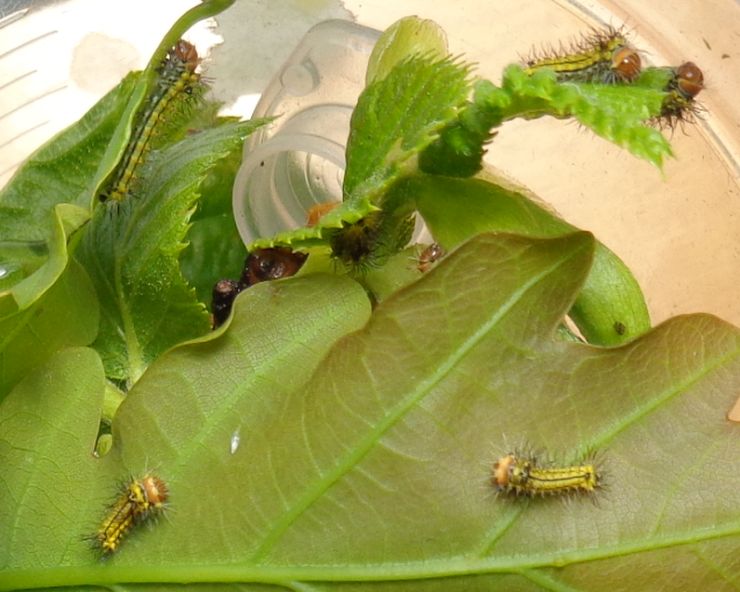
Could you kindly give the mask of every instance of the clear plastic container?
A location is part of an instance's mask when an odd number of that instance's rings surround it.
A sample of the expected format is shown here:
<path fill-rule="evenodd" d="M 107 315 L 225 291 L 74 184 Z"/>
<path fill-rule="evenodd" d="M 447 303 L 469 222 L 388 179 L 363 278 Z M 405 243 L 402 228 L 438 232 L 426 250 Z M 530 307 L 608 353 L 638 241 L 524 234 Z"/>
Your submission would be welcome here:
<path fill-rule="evenodd" d="M 233 195 L 234 214 L 241 237 L 247 245 L 257 238 L 270 236 L 280 231 L 305 225 L 308 210 L 315 204 L 341 201 L 346 145 L 353 108 L 365 84 L 365 73 L 368 59 L 380 32 L 347 21 L 331 20 L 317 25 L 310 30 L 265 90 L 255 109 L 254 117 L 276 117 L 275 121 L 249 137 L 245 144 L 244 160 L 236 179 Z"/>

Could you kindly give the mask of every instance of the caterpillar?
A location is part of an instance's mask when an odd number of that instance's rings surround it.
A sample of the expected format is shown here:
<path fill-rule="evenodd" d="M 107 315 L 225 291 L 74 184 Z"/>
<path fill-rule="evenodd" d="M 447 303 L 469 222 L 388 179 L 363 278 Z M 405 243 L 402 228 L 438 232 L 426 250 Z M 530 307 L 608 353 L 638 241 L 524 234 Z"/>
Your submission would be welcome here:
<path fill-rule="evenodd" d="M 660 115 L 654 119 L 654 123 L 661 127 L 675 128 L 677 124 L 685 122 L 692 123 L 703 108 L 695 101 L 696 96 L 704 89 L 704 79 L 702 70 L 693 62 L 686 62 L 674 68 L 665 89 L 667 94 L 662 103 Z"/>
<path fill-rule="evenodd" d="M 381 212 L 377 211 L 369 214 L 355 223 L 344 223 L 342 228 L 330 231 L 329 242 L 333 257 L 349 265 L 361 268 L 371 262 L 374 251 L 378 250 L 381 225 Z"/>
<path fill-rule="evenodd" d="M 499 493 L 516 496 L 525 496 L 529 497 L 578 493 L 590 494 L 603 485 L 601 476 L 593 463 L 585 463 L 562 467 L 543 467 L 539 465 L 536 458 L 532 456 L 521 456 L 514 453 L 509 453 L 496 460 L 493 466 L 491 478 L 491 483 Z"/>
<path fill-rule="evenodd" d="M 562 82 L 582 82 L 607 84 L 632 82 L 640 75 L 642 65 L 641 59 L 636 49 L 631 46 L 621 30 L 610 27 L 604 30 L 592 29 L 591 34 L 572 44 L 570 48 L 559 54 L 554 52 L 544 55 L 532 57 L 525 62 L 524 69 L 530 75 L 544 67 L 555 71 L 558 80 Z"/>
<path fill-rule="evenodd" d="M 354 223 L 345 222 L 341 228 L 327 229 L 326 233 L 333 259 L 342 263 L 353 273 L 362 274 L 385 263 L 389 257 L 404 248 L 408 243 L 413 233 L 415 218 L 404 211 L 392 211 L 375 210 Z"/>
<path fill-rule="evenodd" d="M 138 116 L 122 158 L 114 174 L 109 190 L 100 196 L 102 201 L 109 199 L 120 202 L 129 194 L 131 184 L 142 164 L 158 126 L 163 119 L 165 112 L 177 97 L 192 94 L 193 89 L 200 79 L 200 75 L 195 71 L 199 63 L 198 55 L 195 46 L 184 40 L 180 40 L 168 53 L 159 69 L 156 84 Z"/>
<path fill-rule="evenodd" d="M 139 479 L 133 479 L 123 487 L 118 497 L 111 506 L 98 531 L 95 539 L 100 550 L 105 556 L 114 553 L 119 547 L 123 539 L 132 528 L 148 520 L 162 512 L 169 495 L 167 485 L 159 478 L 150 473 Z"/>

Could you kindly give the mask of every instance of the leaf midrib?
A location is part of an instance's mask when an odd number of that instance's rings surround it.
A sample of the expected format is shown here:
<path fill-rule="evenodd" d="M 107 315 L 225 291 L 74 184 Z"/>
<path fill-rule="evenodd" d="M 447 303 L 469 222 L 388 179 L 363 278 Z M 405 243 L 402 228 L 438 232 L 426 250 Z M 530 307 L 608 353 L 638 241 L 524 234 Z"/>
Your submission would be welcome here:
<path fill-rule="evenodd" d="M 678 533 L 672 536 L 665 536 L 577 551 L 531 555 L 498 556 L 490 558 L 455 557 L 432 561 L 427 559 L 409 562 L 370 564 L 343 564 L 339 566 L 315 565 L 303 563 L 299 566 L 264 565 L 256 567 L 249 563 L 222 565 L 189 565 L 166 567 L 159 565 L 109 566 L 104 571 L 98 566 L 72 566 L 40 570 L 30 569 L 4 572 L 6 577 L 0 585 L 0 589 L 25 589 L 49 586 L 98 585 L 132 583 L 172 583 L 177 582 L 200 583 L 238 583 L 249 582 L 269 584 L 284 584 L 291 581 L 342 582 L 388 582 L 513 573 L 546 567 L 564 567 L 574 564 L 602 560 L 740 535 L 740 520 L 722 526 Z"/>

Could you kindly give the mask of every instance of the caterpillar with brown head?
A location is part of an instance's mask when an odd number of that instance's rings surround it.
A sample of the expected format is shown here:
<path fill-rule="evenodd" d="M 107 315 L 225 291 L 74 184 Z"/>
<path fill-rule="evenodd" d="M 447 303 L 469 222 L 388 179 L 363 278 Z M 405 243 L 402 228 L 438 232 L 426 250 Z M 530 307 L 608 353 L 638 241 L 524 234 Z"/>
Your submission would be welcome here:
<path fill-rule="evenodd" d="M 554 71 L 558 80 L 562 82 L 577 82 L 611 84 L 632 82 L 640 75 L 642 64 L 641 59 L 636 49 L 631 46 L 621 30 L 610 27 L 604 30 L 592 30 L 591 34 L 584 37 L 566 50 L 559 52 L 552 51 L 542 55 L 532 57 L 525 62 L 524 69 L 529 75 L 544 68 Z"/>
<path fill-rule="evenodd" d="M 132 183 L 141 168 L 151 144 L 152 139 L 156 134 L 161 124 L 167 117 L 167 113 L 180 98 L 189 97 L 200 80 L 200 75 L 195 71 L 200 62 L 196 49 L 193 44 L 181 39 L 168 53 L 160 66 L 154 88 L 138 114 L 131 135 L 122 158 L 113 174 L 108 190 L 100 196 L 101 201 L 112 200 L 120 203 L 130 192 Z"/>
<path fill-rule="evenodd" d="M 100 551 L 105 555 L 113 554 L 119 547 L 126 535 L 134 528 L 161 513 L 169 496 L 168 486 L 159 478 L 150 473 L 139 479 L 133 479 L 128 483 L 124 485 L 118 497 L 111 506 L 98 531 L 95 540 Z"/>
<path fill-rule="evenodd" d="M 498 493 L 517 497 L 522 496 L 529 497 L 571 494 L 575 493 L 592 494 L 603 485 L 603 478 L 593 462 L 584 462 L 569 466 L 542 466 L 534 456 L 528 455 L 522 455 L 511 452 L 496 460 L 493 466 L 491 476 L 491 483 Z"/>
<path fill-rule="evenodd" d="M 661 127 L 667 127 L 671 129 L 684 122 L 693 123 L 697 115 L 702 111 L 702 107 L 695 101 L 696 97 L 704 88 L 704 78 L 702 70 L 694 63 L 689 61 L 684 63 L 677 67 L 672 69 L 672 74 L 665 88 L 667 94 L 663 101 L 660 114 L 652 122 Z"/>

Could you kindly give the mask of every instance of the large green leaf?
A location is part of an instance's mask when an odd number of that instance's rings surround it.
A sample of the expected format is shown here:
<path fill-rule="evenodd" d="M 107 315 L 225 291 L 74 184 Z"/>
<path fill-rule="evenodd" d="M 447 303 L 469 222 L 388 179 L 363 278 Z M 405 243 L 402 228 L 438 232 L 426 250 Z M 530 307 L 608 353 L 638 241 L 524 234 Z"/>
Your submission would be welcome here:
<path fill-rule="evenodd" d="M 347 165 L 343 184 L 344 200 L 341 205 L 322 217 L 317 226 L 301 228 L 256 241 L 250 248 L 262 248 L 277 245 L 291 245 L 295 248 L 305 248 L 322 244 L 325 235 L 345 225 L 357 222 L 382 206 L 386 190 L 397 180 L 416 170 L 416 157 L 436 138 L 443 127 L 455 119 L 469 92 L 468 67 L 449 58 L 439 59 L 432 56 L 412 56 L 394 66 L 388 74 L 369 85 L 361 95 L 352 116 L 350 133 L 347 146 Z M 393 224 L 388 224 L 390 235 L 397 231 Z M 385 215 L 394 215 L 385 206 Z"/>
<path fill-rule="evenodd" d="M 229 332 L 209 335 L 207 340 L 175 349 L 161 358 L 127 396 L 114 422 L 115 445 L 108 455 L 96 462 L 91 456 L 103 399 L 104 382 L 101 363 L 92 350 L 74 349 L 57 355 L 47 366 L 19 384 L 0 407 L 0 466 L 4 467 L 0 487 L 0 588 L 8 588 L 93 583 L 121 577 L 119 558 L 101 563 L 84 536 L 94 534 L 119 481 L 153 468 L 167 480 L 172 490 L 172 517 L 180 514 L 196 528 L 210 524 L 209 504 L 218 502 L 209 480 L 228 470 L 230 477 L 219 485 L 222 495 L 239 488 L 245 461 L 250 455 L 252 425 L 288 393 L 301 387 L 335 340 L 366 322 L 370 306 L 360 286 L 348 279 L 323 275 L 258 285 L 239 296 Z M 148 569 L 141 560 L 153 533 L 139 532 L 125 542 L 130 558 L 139 554 L 139 566 L 130 563 L 122 580 L 137 580 Z M 197 542 L 199 535 L 176 542 L 179 550 Z M 242 438 L 241 448 L 230 453 L 234 435 Z M 204 503 L 197 516 L 180 513 Z M 170 531 L 169 520 L 155 526 Z M 158 562 L 171 552 L 162 547 Z M 222 552 L 213 547 L 209 552 L 216 556 Z"/>
<path fill-rule="evenodd" d="M 479 233 L 495 231 L 542 237 L 559 236 L 573 232 L 576 228 L 520 192 L 482 179 L 464 179 L 418 175 L 394 188 L 395 192 L 406 194 L 406 199 L 414 201 L 436 240 L 447 249 L 457 246 Z M 603 244 L 597 242 L 592 268 L 569 313 L 583 335 L 589 342 L 601 345 L 614 345 L 630 340 L 651 328 L 649 313 L 639 285 L 627 266 Z"/>
<path fill-rule="evenodd" d="M 218 280 L 226 278 L 238 278 L 241 274 L 247 252 L 234 221 L 232 205 L 232 192 L 235 176 L 241 161 L 241 149 L 238 149 L 214 167 L 202 185 L 198 208 L 191 218 L 191 225 L 187 234 L 188 247 L 183 251 L 180 261 L 181 270 L 188 283 L 196 289 L 196 294 L 201 302 L 210 303 L 213 286 Z"/>
<path fill-rule="evenodd" d="M 252 122 L 227 124 L 194 135 L 158 153 L 153 153 L 139 180 L 139 193 L 121 202 L 107 202 L 97 209 L 76 255 L 90 274 L 99 296 L 102 314 L 100 333 L 94 345 L 103 358 L 108 376 L 131 384 L 137 380 L 151 361 L 173 345 L 202 334 L 209 329 L 208 314 L 182 276 L 178 262 L 190 216 L 199 196 L 199 186 L 215 164 L 238 148 L 246 135 L 263 123 L 260 119 Z"/>
<path fill-rule="evenodd" d="M 86 222 L 89 216 L 90 194 L 87 189 L 105 152 L 138 77 L 133 73 L 102 99 L 77 123 L 65 130 L 36 152 L 19 170 L 0 194 L 0 275 L 8 275 L 5 279 L 0 278 L 0 318 L 29 307 L 53 285 L 68 264 L 67 241 L 70 235 Z"/>
<path fill-rule="evenodd" d="M 656 581 L 678 581 L 686 589 L 734 590 L 740 570 L 740 507 L 735 503 L 740 459 L 737 427 L 726 424 L 725 413 L 740 388 L 740 331 L 712 317 L 700 314 L 676 319 L 619 348 L 601 348 L 555 340 L 554 333 L 588 272 L 595 244 L 589 234 L 581 233 L 550 240 L 484 234 L 451 254 L 421 280 L 382 303 L 362 330 L 345 336 L 325 354 L 331 341 L 363 324 L 368 305 L 356 285 L 345 279 L 314 275 L 250 288 L 238 300 L 234 323 L 220 338 L 175 349 L 158 360 L 130 393 L 114 422 L 115 447 L 101 463 L 100 477 L 79 482 L 73 469 L 90 450 L 89 436 L 61 453 L 26 436 L 29 428 L 10 402 L 36 388 L 42 401 L 52 387 L 42 380 L 23 382 L 0 409 L 5 472 L 0 519 L 10 526 L 2 580 L 4 589 L 59 585 L 198 582 L 272 584 L 295 590 L 539 590 L 651 590 Z M 495 498 L 488 480 L 494 458 L 523 443 L 543 448 L 568 461 L 593 448 L 600 450 L 607 489 L 589 500 Z M 115 464 L 123 475 L 152 469 L 170 484 L 172 512 L 151 528 L 131 533 L 117 555 L 100 564 L 76 537 L 98 521 Z M 55 423 L 59 432 L 69 432 L 79 421 L 70 413 Z M 63 384 L 62 397 L 78 385 Z M 43 421 L 46 412 L 31 408 Z"/>
<path fill-rule="evenodd" d="M 97 334 L 99 318 L 99 308 L 94 290 L 85 271 L 68 257 L 68 239 L 88 220 L 88 213 L 82 208 L 69 204 L 57 204 L 50 214 L 53 223 L 51 235 L 47 243 L 48 248 L 39 249 L 38 256 L 44 260 L 40 267 L 19 282 L 11 281 L 12 287 L 0 293 L 0 398 L 1 400 L 16 381 L 59 349 L 74 345 L 86 345 L 92 342 Z"/>
<path fill-rule="evenodd" d="M 99 321 L 99 307 L 95 292 L 87 275 L 79 264 L 70 259 L 65 270 L 51 288 L 29 307 L 20 312 L 0 320 L 0 400 L 15 383 L 30 370 L 42 363 L 58 350 L 69 346 L 90 344 L 96 338 Z"/>
<path fill-rule="evenodd" d="M 0 491 L 0 585 L 4 588 L 15 587 L 9 569 L 32 568 L 40 571 L 63 564 L 79 554 L 80 529 L 89 519 L 88 500 L 99 498 L 91 487 L 104 474 L 104 463 L 96 462 L 92 455 L 103 401 L 104 380 L 103 367 L 97 354 L 88 348 L 71 348 L 55 354 L 47 363 L 25 378 L 0 405 L 0 465 L 3 469 Z"/>

